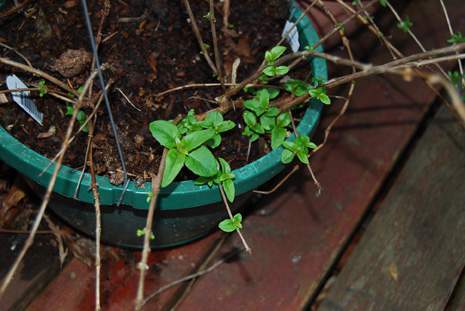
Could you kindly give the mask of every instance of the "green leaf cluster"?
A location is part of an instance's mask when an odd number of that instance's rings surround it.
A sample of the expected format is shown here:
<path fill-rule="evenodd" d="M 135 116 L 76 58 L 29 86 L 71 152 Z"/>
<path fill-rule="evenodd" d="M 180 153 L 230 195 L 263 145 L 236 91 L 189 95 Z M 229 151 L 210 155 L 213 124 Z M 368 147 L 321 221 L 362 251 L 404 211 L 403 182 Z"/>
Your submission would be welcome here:
<path fill-rule="evenodd" d="M 283 143 L 284 149 L 282 153 L 281 158 L 282 163 L 287 164 L 293 161 L 296 155 L 300 161 L 305 164 L 308 164 L 309 150 L 318 147 L 312 142 L 311 142 L 308 136 L 299 136 L 292 142 L 287 142 L 287 141 Z"/>
<path fill-rule="evenodd" d="M 229 120 L 224 120 L 223 116 L 220 112 L 214 111 L 208 112 L 206 118 L 200 122 L 196 117 L 193 109 L 188 112 L 187 116 L 180 121 L 177 126 L 179 131 L 182 135 L 196 131 L 209 129 L 213 130 L 215 134 L 206 144 L 211 148 L 216 148 L 220 145 L 222 140 L 221 135 L 223 133 L 232 130 L 236 125 L 233 121 Z"/>
<path fill-rule="evenodd" d="M 81 127 L 82 126 L 85 124 L 85 123 L 87 119 L 87 116 L 85 112 L 81 110 L 79 110 L 77 114 L 76 119 Z M 72 116 L 74 111 L 74 107 L 71 105 L 67 105 L 65 115 L 68 116 Z M 88 129 L 87 125 L 85 126 L 84 126 L 82 130 L 84 133 L 88 133 Z"/>
<path fill-rule="evenodd" d="M 285 90 L 297 97 L 303 96 L 309 94 L 313 98 L 317 99 L 323 103 L 323 104 L 327 105 L 331 104 L 331 100 L 327 94 L 326 89 L 322 85 L 321 81 L 315 81 L 311 84 L 301 80 L 293 79 L 288 79 L 284 84 Z"/>
<path fill-rule="evenodd" d="M 218 158 L 219 164 L 220 164 L 220 168 L 218 172 L 215 176 L 207 177 L 199 177 L 195 182 L 199 185 L 208 184 L 209 188 L 215 185 L 222 187 L 228 200 L 232 203 L 235 197 L 235 190 L 234 181 L 235 175 L 233 174 L 229 163 L 222 158 Z"/>
<path fill-rule="evenodd" d="M 218 171 L 218 163 L 215 157 L 209 149 L 204 144 L 216 135 L 215 131 L 212 129 L 197 130 L 183 135 L 175 124 L 169 121 L 163 120 L 158 120 L 150 123 L 149 128 L 154 138 L 163 146 L 168 149 L 166 160 L 164 173 L 161 185 L 165 187 L 172 183 L 183 167 L 185 166 L 196 175 L 203 177 L 210 177 L 216 175 Z"/>
<path fill-rule="evenodd" d="M 46 85 L 46 81 L 42 79 L 38 83 L 39 95 L 40 97 L 44 97 L 48 92 L 47 86 Z"/>
<path fill-rule="evenodd" d="M 231 219 L 226 219 L 220 222 L 218 226 L 222 231 L 229 233 L 237 230 L 242 229 L 242 215 L 239 213 L 238 213 Z"/>
<path fill-rule="evenodd" d="M 146 231 L 146 228 L 141 228 L 143 229 L 137 229 L 136 232 L 137 237 L 141 237 L 145 235 Z M 153 240 L 155 239 L 155 236 L 152 231 L 150 234 L 150 239 Z"/>
<path fill-rule="evenodd" d="M 401 30 L 406 33 L 410 31 L 413 24 L 408 16 L 401 21 L 397 24 L 397 27 Z"/>
<path fill-rule="evenodd" d="M 456 44 L 465 43 L 465 38 L 461 32 L 456 32 L 446 41 L 450 44 Z"/>
<path fill-rule="evenodd" d="M 270 100 L 280 95 L 278 90 L 273 91 L 272 94 L 267 88 L 257 91 L 255 97 L 244 102 L 245 111 L 243 113 L 243 118 L 246 125 L 242 134 L 247 137 L 252 142 L 256 141 L 260 136 L 266 133 L 271 134 L 271 144 L 273 149 L 275 149 L 282 145 L 288 134 L 287 127 L 292 123 L 288 112 L 281 113 L 278 108 L 270 106 Z"/>
<path fill-rule="evenodd" d="M 285 75 L 289 72 L 289 66 L 276 66 L 275 64 L 279 59 L 285 52 L 287 48 L 283 46 L 275 46 L 270 50 L 265 52 L 265 61 L 267 65 L 264 69 L 261 77 L 260 78 L 261 81 L 267 81 L 269 77 L 277 77 Z"/>

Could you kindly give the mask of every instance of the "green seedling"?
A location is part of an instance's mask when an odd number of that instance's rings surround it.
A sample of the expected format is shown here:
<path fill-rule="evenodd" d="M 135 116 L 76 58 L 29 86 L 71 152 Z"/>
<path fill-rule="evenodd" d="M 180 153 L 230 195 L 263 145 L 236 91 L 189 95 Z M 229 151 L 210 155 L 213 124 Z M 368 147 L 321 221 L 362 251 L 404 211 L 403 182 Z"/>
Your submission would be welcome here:
<path fill-rule="evenodd" d="M 46 81 L 44 80 L 40 80 L 38 83 L 39 95 L 40 97 L 44 97 L 48 92 L 47 86 L 46 85 Z"/>
<path fill-rule="evenodd" d="M 233 232 L 237 230 L 242 229 L 242 215 L 239 213 L 238 213 L 231 219 L 226 219 L 220 222 L 218 226 L 221 230 L 228 233 Z"/>
<path fill-rule="evenodd" d="M 161 185 L 165 187 L 172 183 L 183 167 L 185 166 L 195 174 L 201 177 L 210 177 L 218 174 L 219 166 L 218 162 L 212 153 L 204 144 L 213 138 L 217 133 L 212 129 L 208 129 L 195 131 L 182 135 L 176 125 L 169 121 L 163 120 L 152 121 L 149 127 L 154 138 L 163 146 L 168 149 L 166 160 L 165 168 Z"/>
<path fill-rule="evenodd" d="M 145 235 L 146 231 L 146 228 L 142 228 L 144 229 L 137 229 L 136 233 L 137 237 L 141 237 Z M 153 240 L 155 239 L 155 236 L 152 231 L 150 234 L 150 239 Z"/>
<path fill-rule="evenodd" d="M 87 117 L 86 113 L 84 111 L 80 110 L 79 110 L 77 114 L 76 119 L 80 125 L 81 127 L 86 123 Z M 68 116 L 72 116 L 74 112 L 74 107 L 71 105 L 67 105 L 65 115 Z M 82 130 L 84 133 L 88 133 L 88 129 L 87 125 L 85 126 L 84 126 Z"/>
<path fill-rule="evenodd" d="M 199 177 L 195 182 L 199 185 L 207 184 L 210 188 L 214 185 L 218 185 L 218 186 L 222 187 L 228 200 L 232 203 L 235 197 L 235 188 L 233 180 L 234 180 L 235 176 L 232 172 L 231 168 L 228 162 L 222 158 L 218 159 L 220 165 L 220 169 L 217 175 L 209 177 Z"/>
<path fill-rule="evenodd" d="M 286 164 L 291 163 L 294 159 L 296 155 L 300 161 L 305 164 L 310 164 L 308 159 L 309 155 L 309 150 L 317 148 L 316 144 L 311 142 L 308 136 L 299 136 L 292 142 L 283 142 L 284 149 L 282 153 L 281 158 L 282 163 Z"/>

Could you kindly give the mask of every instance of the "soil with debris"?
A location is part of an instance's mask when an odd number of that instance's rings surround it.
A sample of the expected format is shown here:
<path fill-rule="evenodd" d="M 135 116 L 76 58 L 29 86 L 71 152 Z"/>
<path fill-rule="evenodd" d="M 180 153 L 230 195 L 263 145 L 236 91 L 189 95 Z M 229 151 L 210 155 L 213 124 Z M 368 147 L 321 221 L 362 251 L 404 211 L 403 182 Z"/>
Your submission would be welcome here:
<path fill-rule="evenodd" d="M 216 82 L 211 70 L 199 52 L 199 47 L 190 25 L 182 1 L 154 0 L 111 1 L 108 15 L 104 20 L 99 50 L 101 61 L 109 65 L 110 69 L 106 71 L 106 79 L 114 81 L 110 91 L 110 99 L 123 147 L 130 176 L 143 180 L 148 178 L 148 172 L 155 172 L 161 156 L 161 148 L 149 133 L 148 126 L 152 120 L 173 118 L 179 114 L 185 114 L 192 108 L 199 112 L 213 108 L 212 100 L 221 93 L 221 88 L 204 88 L 173 93 L 162 98 L 156 98 L 156 94 L 171 88 L 192 83 Z M 0 21 L 0 42 L 16 48 L 37 68 L 50 72 L 76 89 L 85 82 L 91 71 L 92 57 L 79 0 L 56 1 L 52 0 L 33 1 L 21 14 Z M 262 60 L 264 53 L 279 41 L 283 27 L 288 16 L 288 0 L 232 0 L 230 20 L 232 31 L 236 36 L 227 40 L 222 31 L 222 4 L 217 1 L 217 27 L 226 70 L 230 71 L 235 58 L 241 59 L 238 75 L 238 82 L 255 70 Z M 69 121 L 66 111 L 66 104 L 49 96 L 33 98 L 39 108 L 44 114 L 44 125 L 40 126 L 12 102 L 0 104 L 0 123 L 22 142 L 51 159 L 59 149 Z M 118 173 L 120 166 L 107 114 L 102 105 L 99 110 L 94 141 L 94 158 L 97 174 L 109 174 L 115 183 L 122 181 Z M 229 161 L 235 169 L 245 164 L 249 140 L 241 135 L 241 130 L 237 128 L 223 136 L 226 143 L 213 152 Z M 83 166 L 88 136 L 81 133 L 66 153 L 65 163 L 76 169 Z M 209 21 L 204 17 L 208 12 L 208 1 L 191 1 L 191 5 L 206 43 L 212 47 Z M 88 1 L 95 34 L 105 13 L 105 1 Z M 5 66 L 0 66 L 0 81 L 4 81 L 6 75 L 14 73 L 30 85 L 38 84 L 39 79 Z M 13 51 L 0 47 L 2 56 L 23 62 Z M 240 113 L 231 112 L 224 117 L 242 123 Z M 263 151 L 258 148 L 262 141 L 252 149 L 251 160 L 258 157 Z M 118 89 L 125 93 L 132 103 L 126 101 Z M 83 109 L 88 114 L 93 110 L 90 106 Z M 95 83 L 93 94 L 98 94 L 99 89 Z"/>

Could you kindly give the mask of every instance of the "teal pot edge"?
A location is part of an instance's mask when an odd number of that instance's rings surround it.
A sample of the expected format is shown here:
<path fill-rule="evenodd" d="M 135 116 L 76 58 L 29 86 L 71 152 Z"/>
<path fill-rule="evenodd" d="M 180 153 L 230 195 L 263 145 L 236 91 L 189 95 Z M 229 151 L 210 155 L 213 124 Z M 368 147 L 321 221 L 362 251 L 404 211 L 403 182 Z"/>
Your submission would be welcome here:
<path fill-rule="evenodd" d="M 27 147 L 12 136 L 2 127 L 0 127 L 0 159 L 39 185 L 47 187 L 54 169 L 54 165 L 43 171 L 50 163 L 49 159 Z M 202 186 L 195 185 L 192 180 L 172 183 L 169 187 L 161 189 L 159 204 L 160 210 L 178 210 L 211 204 L 222 201 L 217 187 L 210 188 L 206 185 Z M 282 171 L 285 166 L 279 161 L 283 149 L 279 148 L 254 161 L 238 169 L 234 170 L 236 193 L 238 195 L 248 192 L 260 186 Z M 72 199 L 74 194 L 81 172 L 65 165 L 60 169 L 53 192 Z M 134 181 L 130 181 L 129 185 L 125 193 L 121 204 L 144 210 L 148 208 L 147 198 L 151 188 L 151 182 L 146 182 L 142 187 L 138 187 Z M 107 176 L 97 176 L 101 205 L 109 207 L 118 203 L 124 187 L 111 184 Z M 312 135 L 316 127 L 322 111 L 322 103 L 311 99 L 308 108 L 298 126 L 298 132 L 303 135 Z M 298 26 L 301 48 L 319 41 L 319 37 L 310 20 L 306 16 L 300 19 Z M 86 173 L 83 177 L 76 200 L 86 203 L 93 204 L 93 196 L 90 190 L 91 180 L 90 174 Z M 313 58 L 309 60 L 312 70 L 313 76 L 326 81 L 327 77 L 327 66 L 326 61 L 320 58 Z M 292 0 L 291 7 L 290 21 L 297 21 L 302 14 L 302 10 Z M 322 51 L 321 45 L 317 50 Z M 293 134 L 289 139 L 294 139 Z"/>

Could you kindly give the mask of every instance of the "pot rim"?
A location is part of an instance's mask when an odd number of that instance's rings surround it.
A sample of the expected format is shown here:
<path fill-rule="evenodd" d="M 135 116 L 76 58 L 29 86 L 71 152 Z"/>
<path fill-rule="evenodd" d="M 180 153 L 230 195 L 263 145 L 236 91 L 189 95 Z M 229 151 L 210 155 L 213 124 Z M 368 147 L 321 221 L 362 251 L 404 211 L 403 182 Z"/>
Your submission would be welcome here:
<path fill-rule="evenodd" d="M 41 186 L 47 187 L 55 165 L 51 165 L 45 172 L 41 171 L 50 164 L 50 160 L 20 142 L 0 126 L 0 158 L 6 163 Z M 220 192 L 214 187 L 210 188 L 206 185 L 195 185 L 192 180 L 173 182 L 168 188 L 161 188 L 159 206 L 160 210 L 176 210 L 195 207 L 210 204 L 221 201 Z M 233 171 L 236 177 L 234 182 L 236 187 L 236 195 L 240 195 L 258 187 L 282 171 L 285 166 L 280 161 L 282 149 L 281 147 L 263 156 L 255 161 Z M 81 172 L 68 166 L 62 165 L 53 191 L 67 198 L 73 198 L 74 194 Z M 145 182 L 143 187 L 137 187 L 136 182 L 131 180 L 122 200 L 122 204 L 138 209 L 148 209 L 147 197 L 151 189 L 152 182 Z M 303 135 L 311 135 L 314 131 L 321 115 L 322 103 L 312 99 L 297 129 Z M 107 176 L 97 176 L 101 205 L 115 205 L 119 200 L 124 187 L 111 184 Z M 301 47 L 319 42 L 319 37 L 310 19 L 306 15 L 297 23 Z M 90 173 L 84 173 L 76 199 L 86 203 L 93 203 L 93 196 L 90 190 L 91 178 Z M 322 80 L 327 81 L 327 66 L 326 61 L 320 58 L 308 59 L 312 67 L 313 76 Z M 293 0 L 290 7 L 290 21 L 297 21 L 303 12 Z M 316 50 L 324 51 L 320 45 Z M 291 135 L 290 140 L 294 140 L 294 135 Z"/>

